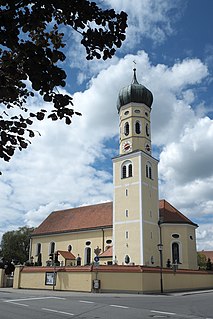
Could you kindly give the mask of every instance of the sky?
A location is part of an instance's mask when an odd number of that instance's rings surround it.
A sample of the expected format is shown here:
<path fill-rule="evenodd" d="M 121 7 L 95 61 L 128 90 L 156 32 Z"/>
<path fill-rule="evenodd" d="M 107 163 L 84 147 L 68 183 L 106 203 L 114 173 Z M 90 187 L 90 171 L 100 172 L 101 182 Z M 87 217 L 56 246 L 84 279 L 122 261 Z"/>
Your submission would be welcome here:
<path fill-rule="evenodd" d="M 159 160 L 159 197 L 169 202 L 199 226 L 197 230 L 197 250 L 213 250 L 213 76 L 213 40 L 212 36 L 213 24 L 212 14 L 213 10 L 213 0 L 101 0 L 96 2 L 103 8 L 111 7 L 118 11 L 124 10 L 128 15 L 127 38 L 114 57 L 106 61 L 87 61 L 85 50 L 80 44 L 80 35 L 69 29 L 64 30 L 66 42 L 66 59 L 63 65 L 67 73 L 67 86 L 61 91 L 71 94 L 73 98 L 75 111 L 81 112 L 82 116 L 74 116 L 70 127 L 62 122 L 53 122 L 46 120 L 35 124 L 34 129 L 41 133 L 36 135 L 28 149 L 21 152 L 18 151 L 9 163 L 0 160 L 0 170 L 4 173 L 0 178 L 0 236 L 7 231 L 15 230 L 22 226 L 37 227 L 52 211 L 62 209 L 112 200 L 113 195 L 112 172 L 112 158 L 119 154 L 119 120 L 116 108 L 117 97 L 120 89 L 130 84 L 133 76 L 133 60 L 136 64 L 138 81 L 152 91 L 154 98 L 151 115 L 152 143 L 152 155 Z M 41 98 L 37 95 L 28 101 L 28 106 L 33 110 L 43 107 L 50 108 L 50 105 L 44 105 Z"/>

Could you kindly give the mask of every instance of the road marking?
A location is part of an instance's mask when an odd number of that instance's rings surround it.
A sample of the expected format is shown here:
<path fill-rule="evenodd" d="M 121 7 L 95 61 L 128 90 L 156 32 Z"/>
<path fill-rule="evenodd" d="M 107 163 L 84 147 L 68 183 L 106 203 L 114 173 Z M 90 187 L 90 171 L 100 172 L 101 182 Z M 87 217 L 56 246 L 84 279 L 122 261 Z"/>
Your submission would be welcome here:
<path fill-rule="evenodd" d="M 78 302 L 84 303 L 93 304 L 95 302 L 89 301 L 85 301 L 81 300 Z"/>
<path fill-rule="evenodd" d="M 4 302 L 10 302 L 8 303 L 12 302 L 27 301 L 33 300 L 37 300 L 52 299 L 59 299 L 64 300 L 67 298 L 55 297 L 34 297 L 30 298 L 18 299 L 11 300 L 7 300 Z"/>
<path fill-rule="evenodd" d="M 16 302 L 9 302 L 12 304 L 22 306 L 29 307 L 29 305 L 23 304 Z"/>
<path fill-rule="evenodd" d="M 111 307 L 115 307 L 119 308 L 128 309 L 129 307 L 118 305 L 110 305 Z"/>
<path fill-rule="evenodd" d="M 176 315 L 176 313 L 166 312 L 160 311 L 150 310 L 150 312 L 155 313 L 163 314 L 170 315 Z"/>
<path fill-rule="evenodd" d="M 55 310 L 54 309 L 42 308 L 42 310 L 43 310 L 56 313 L 63 314 L 71 316 L 75 315 L 74 314 L 66 312 Z"/>

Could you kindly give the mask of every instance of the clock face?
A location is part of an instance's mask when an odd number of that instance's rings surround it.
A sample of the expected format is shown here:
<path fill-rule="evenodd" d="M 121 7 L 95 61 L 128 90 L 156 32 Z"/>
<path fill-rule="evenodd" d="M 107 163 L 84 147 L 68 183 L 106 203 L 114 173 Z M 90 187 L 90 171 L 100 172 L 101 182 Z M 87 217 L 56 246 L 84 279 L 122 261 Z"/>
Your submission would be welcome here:
<path fill-rule="evenodd" d="M 127 142 L 124 142 L 123 147 L 123 151 L 127 152 L 131 150 L 131 144 L 128 140 Z"/>

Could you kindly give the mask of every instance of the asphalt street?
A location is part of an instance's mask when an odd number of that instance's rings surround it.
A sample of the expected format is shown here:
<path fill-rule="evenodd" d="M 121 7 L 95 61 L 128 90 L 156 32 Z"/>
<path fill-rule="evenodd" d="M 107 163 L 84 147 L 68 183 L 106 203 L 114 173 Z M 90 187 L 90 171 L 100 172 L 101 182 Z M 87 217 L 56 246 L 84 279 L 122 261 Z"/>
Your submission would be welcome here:
<path fill-rule="evenodd" d="M 30 290 L 18 290 L 10 288 L 2 288 L 0 291 L 0 319 L 24 319 L 22 318 L 38 319 L 70 318 L 89 319 L 117 319 L 136 318 L 134 319 L 167 318 L 199 319 L 203 318 L 208 319 L 213 319 L 213 291 L 194 292 L 188 293 L 183 293 L 164 295 L 144 295 L 122 294 L 99 294 L 81 293 L 54 291 Z"/>

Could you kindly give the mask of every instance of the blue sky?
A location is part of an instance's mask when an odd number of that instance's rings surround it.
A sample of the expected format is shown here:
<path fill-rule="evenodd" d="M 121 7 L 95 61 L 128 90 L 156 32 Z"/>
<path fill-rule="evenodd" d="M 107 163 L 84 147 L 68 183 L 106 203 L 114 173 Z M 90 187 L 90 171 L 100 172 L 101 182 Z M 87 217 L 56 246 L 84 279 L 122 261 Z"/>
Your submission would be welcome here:
<path fill-rule="evenodd" d="M 153 92 L 154 100 L 152 111 L 152 139 L 153 153 L 159 160 L 159 186 L 160 198 L 164 198 L 200 226 L 197 231 L 197 249 L 213 250 L 213 127 L 213 84 L 212 80 L 213 68 L 213 41 L 212 37 L 213 23 L 212 15 L 213 9 L 213 0 L 136 0 L 132 1 L 128 0 L 103 0 L 98 2 L 102 7 L 111 6 L 118 11 L 123 10 L 128 13 L 128 25 L 127 38 L 122 47 L 110 61 L 86 61 L 84 48 L 79 45 L 79 35 L 68 29 L 64 30 L 67 43 L 66 48 L 67 58 L 64 64 L 68 74 L 68 82 L 65 91 L 73 95 L 76 110 L 82 112 L 83 117 L 74 117 L 72 126 L 66 126 L 62 123 L 52 123 L 48 121 L 37 123 L 35 127 L 42 134 L 33 140 L 32 144 L 26 151 L 20 152 L 8 163 L 1 162 L 1 169 L 4 173 L 0 180 L 0 234 L 24 225 L 36 226 L 53 210 L 112 200 L 112 157 L 118 154 L 118 115 L 116 109 L 117 96 L 120 89 L 131 82 L 132 76 L 133 60 L 136 61 L 138 81 L 149 88 Z M 37 96 L 27 102 L 34 109 L 44 106 L 42 100 Z"/>

